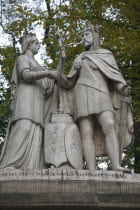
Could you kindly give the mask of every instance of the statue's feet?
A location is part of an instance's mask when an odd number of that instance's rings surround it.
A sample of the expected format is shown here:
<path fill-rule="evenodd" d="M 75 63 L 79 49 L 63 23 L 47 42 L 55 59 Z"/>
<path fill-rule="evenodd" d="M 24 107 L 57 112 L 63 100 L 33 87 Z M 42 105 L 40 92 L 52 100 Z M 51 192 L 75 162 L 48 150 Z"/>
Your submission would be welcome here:
<path fill-rule="evenodd" d="M 61 169 L 75 169 L 69 164 L 64 164 L 59 167 Z"/>
<path fill-rule="evenodd" d="M 118 167 L 112 170 L 115 171 L 120 171 L 128 173 L 131 173 L 131 170 L 130 169 L 119 166 L 120 167 Z"/>
<path fill-rule="evenodd" d="M 56 167 L 52 165 L 50 167 L 51 169 L 55 169 Z"/>

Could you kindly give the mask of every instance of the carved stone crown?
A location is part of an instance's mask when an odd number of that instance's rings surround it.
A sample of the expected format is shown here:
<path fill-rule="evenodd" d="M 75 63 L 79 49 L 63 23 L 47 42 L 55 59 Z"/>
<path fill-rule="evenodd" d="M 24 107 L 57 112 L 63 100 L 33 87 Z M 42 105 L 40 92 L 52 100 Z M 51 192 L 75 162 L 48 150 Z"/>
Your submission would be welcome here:
<path fill-rule="evenodd" d="M 95 26 L 91 24 L 87 26 L 84 26 L 83 29 L 83 33 L 87 31 L 89 31 L 93 32 L 94 31 L 98 33 L 99 34 L 101 34 L 101 29 L 100 31 L 99 26 L 95 25 Z"/>
<path fill-rule="evenodd" d="M 26 33 L 22 35 L 24 36 L 20 38 L 20 43 L 22 47 L 22 53 L 20 54 L 24 54 L 29 46 L 36 40 L 37 40 L 36 34 L 30 33 Z"/>
<path fill-rule="evenodd" d="M 34 36 L 34 39 L 37 39 L 36 34 L 32 33 L 24 33 L 22 37 L 20 39 L 20 44 L 22 44 L 25 39 L 32 39 Z"/>

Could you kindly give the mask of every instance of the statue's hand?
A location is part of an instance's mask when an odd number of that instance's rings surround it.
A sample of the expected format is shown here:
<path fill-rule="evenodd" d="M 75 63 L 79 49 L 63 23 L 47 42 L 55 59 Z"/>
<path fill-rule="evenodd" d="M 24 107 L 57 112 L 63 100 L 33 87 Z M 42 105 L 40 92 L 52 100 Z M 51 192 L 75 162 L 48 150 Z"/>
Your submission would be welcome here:
<path fill-rule="evenodd" d="M 133 123 L 128 121 L 127 124 L 128 130 L 132 135 L 134 132 L 134 127 Z"/>
<path fill-rule="evenodd" d="M 81 58 L 78 57 L 75 62 L 75 65 L 74 66 L 76 70 L 80 70 L 81 68 Z"/>
<path fill-rule="evenodd" d="M 134 132 L 134 128 L 135 127 L 132 126 L 128 127 L 129 131 L 129 132 L 133 134 Z"/>
<path fill-rule="evenodd" d="M 131 87 L 130 86 L 126 86 L 124 90 L 124 95 L 128 97 L 130 96 L 131 92 Z"/>
<path fill-rule="evenodd" d="M 57 70 L 53 71 L 49 71 L 49 77 L 53 79 L 59 79 L 61 75 L 59 71 Z"/>

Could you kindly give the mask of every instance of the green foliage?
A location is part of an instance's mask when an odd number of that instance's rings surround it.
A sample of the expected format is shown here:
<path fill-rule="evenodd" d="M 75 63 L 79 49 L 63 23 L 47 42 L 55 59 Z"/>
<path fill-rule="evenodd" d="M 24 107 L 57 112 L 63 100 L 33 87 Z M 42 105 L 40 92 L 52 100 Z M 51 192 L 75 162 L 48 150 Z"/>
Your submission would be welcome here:
<path fill-rule="evenodd" d="M 0 81 L 0 142 L 5 136 L 6 130 L 10 113 L 10 82 L 12 71 L 14 64 L 15 60 L 18 56 L 19 54 L 19 50 L 18 48 L 13 50 L 13 47 L 9 46 L 5 47 L 1 47 L 0 50 L 0 54 L 1 58 L 0 62 L 1 68 L 1 73 L 0 75 L 2 79 Z"/>
<path fill-rule="evenodd" d="M 47 58 L 45 61 L 46 68 L 56 68 L 58 63 L 59 51 L 58 42 L 55 35 L 57 28 L 58 28 L 64 40 L 64 44 L 66 48 L 66 64 L 65 68 L 66 74 L 70 70 L 72 63 L 76 56 L 83 51 L 82 43 L 82 29 L 84 24 L 91 23 L 100 25 L 102 30 L 102 47 L 110 50 L 113 52 L 119 67 L 123 74 L 123 76 L 131 81 L 134 115 L 134 120 L 136 127 L 140 121 L 140 52 L 140 44 L 139 40 L 140 34 L 140 21 L 139 17 L 140 7 L 139 0 L 121 0 L 117 1 L 113 0 L 62 0 L 58 3 L 55 1 L 44 0 L 40 1 L 40 5 L 44 3 L 47 5 L 44 8 L 40 9 L 31 6 L 32 4 L 28 4 L 23 1 L 17 0 L 13 0 L 8 4 L 7 2 L 2 8 L 3 13 L 2 24 L 5 31 L 12 35 L 15 39 L 15 44 L 23 32 L 30 31 L 36 26 L 43 25 L 44 29 L 44 39 L 42 43 L 45 46 L 48 58 L 54 62 L 49 63 Z M 10 53 L 10 47 L 1 48 L 0 53 L 2 57 L 2 73 L 8 84 L 9 82 L 10 76 L 15 58 L 19 53 L 17 49 L 13 52 Z M 1 88 L 2 93 L 1 100 L 4 100 L 4 106 L 1 102 L 0 108 L 2 112 L 2 117 L 0 120 L 0 125 L 3 129 L 2 133 L 2 137 L 4 136 L 7 119 L 9 115 L 9 89 L 6 89 L 1 83 L 2 90 Z M 133 164 L 131 161 L 134 153 L 133 142 L 125 154 L 124 163 L 129 165 L 130 169 Z M 33 4 L 35 2 L 37 1 L 33 0 Z"/>

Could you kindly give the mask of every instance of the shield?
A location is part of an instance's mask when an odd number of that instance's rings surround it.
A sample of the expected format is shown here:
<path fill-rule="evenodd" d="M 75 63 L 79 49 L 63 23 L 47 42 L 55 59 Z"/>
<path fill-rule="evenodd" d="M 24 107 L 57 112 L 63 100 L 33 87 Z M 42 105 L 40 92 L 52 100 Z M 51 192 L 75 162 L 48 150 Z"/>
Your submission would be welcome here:
<path fill-rule="evenodd" d="M 59 167 L 63 164 L 69 162 L 74 168 L 79 169 L 83 169 L 83 160 L 82 145 L 79 130 L 76 124 L 71 121 L 70 122 L 68 118 L 66 118 L 66 115 L 62 116 L 57 115 L 53 115 L 55 120 L 53 122 L 53 116 L 52 118 L 52 122 L 45 125 L 44 148 L 45 163 L 53 165 L 58 168 Z M 63 119 L 67 119 L 65 123 Z"/>
<path fill-rule="evenodd" d="M 65 132 L 67 125 L 66 123 L 47 123 L 45 127 L 45 134 L 44 145 L 44 149 L 45 163 L 53 165 L 58 168 L 60 165 L 68 161 L 66 154 L 65 145 Z"/>
<path fill-rule="evenodd" d="M 66 129 L 65 137 L 65 141 L 66 153 L 69 161 L 72 166 L 77 169 L 83 169 L 83 161 L 82 144 L 81 139 L 78 127 L 77 126 L 74 122 L 73 124 L 69 124 Z"/>

